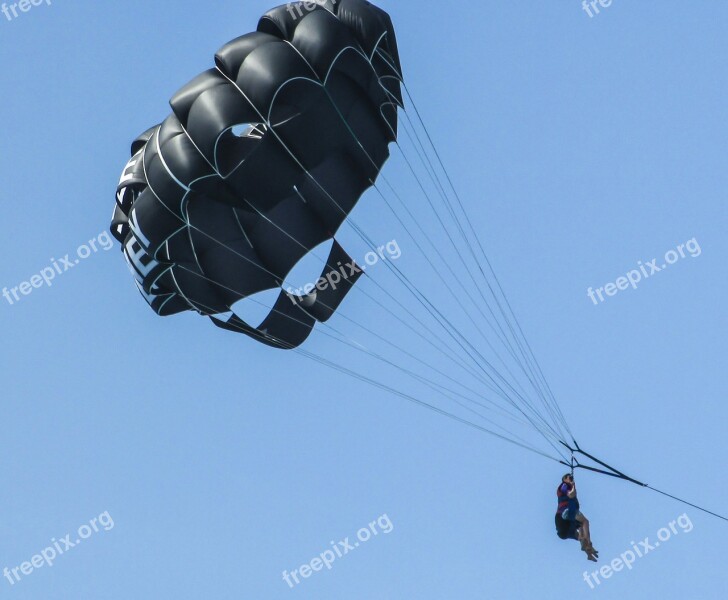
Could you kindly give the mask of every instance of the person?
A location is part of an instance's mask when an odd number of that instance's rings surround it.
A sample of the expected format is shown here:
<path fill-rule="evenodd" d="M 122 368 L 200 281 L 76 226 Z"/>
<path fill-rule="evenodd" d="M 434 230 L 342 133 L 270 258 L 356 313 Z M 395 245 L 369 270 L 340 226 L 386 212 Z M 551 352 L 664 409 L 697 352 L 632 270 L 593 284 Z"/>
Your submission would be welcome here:
<path fill-rule="evenodd" d="M 580 542 L 582 551 L 586 552 L 588 560 L 597 562 L 598 556 L 598 551 L 594 549 L 590 535 L 590 523 L 580 510 L 574 478 L 570 472 L 562 476 L 562 481 L 557 490 L 558 506 L 555 519 L 557 534 L 561 539 L 575 539 Z"/>

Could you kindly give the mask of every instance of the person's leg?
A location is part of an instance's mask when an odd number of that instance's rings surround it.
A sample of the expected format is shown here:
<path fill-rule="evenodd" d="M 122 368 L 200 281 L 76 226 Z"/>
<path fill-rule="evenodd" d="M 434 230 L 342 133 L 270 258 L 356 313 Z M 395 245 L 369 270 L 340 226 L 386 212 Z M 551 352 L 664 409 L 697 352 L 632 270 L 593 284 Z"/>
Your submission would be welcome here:
<path fill-rule="evenodd" d="M 589 544 L 588 540 L 587 540 L 583 526 L 579 522 L 579 526 L 577 530 L 578 541 L 580 542 L 581 550 L 586 552 L 588 550 Z"/>
<path fill-rule="evenodd" d="M 581 534 L 580 539 L 582 545 L 582 549 L 586 550 L 593 549 L 590 533 L 590 524 L 588 519 L 580 512 L 576 514 L 576 519 L 580 525 L 579 529 Z"/>
<path fill-rule="evenodd" d="M 590 531 L 589 522 L 587 518 L 580 512 L 576 515 L 576 519 L 580 524 L 580 528 L 583 530 L 585 538 L 590 539 Z"/>

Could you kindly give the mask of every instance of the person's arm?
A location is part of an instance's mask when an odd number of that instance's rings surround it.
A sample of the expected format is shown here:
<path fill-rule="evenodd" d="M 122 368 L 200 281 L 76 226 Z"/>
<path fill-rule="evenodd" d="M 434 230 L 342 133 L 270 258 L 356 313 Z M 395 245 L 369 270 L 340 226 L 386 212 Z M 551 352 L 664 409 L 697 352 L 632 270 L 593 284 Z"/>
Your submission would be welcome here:
<path fill-rule="evenodd" d="M 569 492 L 568 493 L 568 497 L 572 499 L 576 497 L 576 487 L 575 483 L 573 484 L 572 484 Z"/>

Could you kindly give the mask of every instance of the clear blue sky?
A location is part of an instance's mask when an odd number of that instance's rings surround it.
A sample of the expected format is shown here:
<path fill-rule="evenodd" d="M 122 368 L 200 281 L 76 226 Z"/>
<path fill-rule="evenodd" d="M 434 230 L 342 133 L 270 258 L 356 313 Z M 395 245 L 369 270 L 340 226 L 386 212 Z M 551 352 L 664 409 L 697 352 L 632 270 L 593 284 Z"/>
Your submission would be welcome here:
<path fill-rule="evenodd" d="M 686 512 L 694 525 L 592 591 L 581 576 L 590 565 L 575 545 L 553 535 L 554 492 L 563 468 L 292 355 L 271 350 L 215 328 L 194 314 L 158 319 L 137 294 L 117 246 L 100 251 L 13 305 L 0 297 L 2 416 L 0 420 L 0 568 L 16 566 L 107 510 L 115 524 L 13 585 L 0 577 L 0 597 L 21 600 L 88 599 L 313 599 L 317 600 L 583 598 L 725 598 L 727 524 L 626 483 L 582 474 L 579 492 L 604 564 Z M 615 3 L 590 19 L 577 0 L 467 3 L 381 0 L 395 22 L 407 79 L 572 428 L 585 446 L 647 482 L 726 512 L 726 316 L 728 95 L 728 5 L 712 2 Z M 54 2 L 8 20 L 0 14 L 0 88 L 3 92 L 0 176 L 0 286 L 14 287 L 107 229 L 117 181 L 132 138 L 167 115 L 170 95 L 211 63 L 221 44 L 254 28 L 268 1 Z M 294 569 L 386 512 L 395 527 L 290 590 L 280 572 Z M 585 294 L 694 237 L 702 252 L 596 307 Z M 366 195 L 355 216 L 377 241 L 401 240 L 403 266 L 422 278 L 426 265 L 393 222 L 385 220 L 375 193 Z M 414 204 L 420 201 L 396 158 L 384 170 Z M 349 298 L 346 309 L 373 326 L 378 318 L 360 295 Z M 309 347 L 325 355 L 338 352 L 330 341 L 316 334 Z M 401 344 L 417 347 L 417 338 L 402 336 Z"/>

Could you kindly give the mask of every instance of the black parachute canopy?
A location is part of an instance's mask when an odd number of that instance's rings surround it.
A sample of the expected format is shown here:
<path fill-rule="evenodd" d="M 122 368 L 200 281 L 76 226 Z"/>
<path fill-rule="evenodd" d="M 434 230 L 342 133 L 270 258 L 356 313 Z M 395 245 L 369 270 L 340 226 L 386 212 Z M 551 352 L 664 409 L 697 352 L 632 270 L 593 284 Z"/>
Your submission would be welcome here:
<path fill-rule="evenodd" d="M 397 138 L 397 107 L 402 106 L 401 69 L 393 25 L 388 14 L 364 0 L 322 0 L 316 3 L 298 2 L 272 9 L 260 19 L 257 30 L 229 42 L 215 55 L 216 68 L 204 72 L 178 91 L 171 100 L 172 115 L 134 140 L 130 158 L 119 181 L 111 230 L 120 243 L 141 294 L 160 316 L 191 310 L 210 317 L 216 325 L 246 334 L 266 344 L 282 348 L 295 348 L 308 337 L 316 321 L 327 321 L 356 282 L 356 275 L 340 286 L 293 299 L 282 287 L 288 273 L 313 247 L 332 238 L 366 189 L 374 183 L 389 154 L 388 145 Z M 261 325 L 254 328 L 232 313 L 231 307 L 238 301 L 260 291 L 282 288 L 277 302 Z M 334 242 L 323 275 L 352 259 Z"/>

